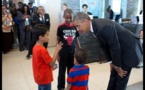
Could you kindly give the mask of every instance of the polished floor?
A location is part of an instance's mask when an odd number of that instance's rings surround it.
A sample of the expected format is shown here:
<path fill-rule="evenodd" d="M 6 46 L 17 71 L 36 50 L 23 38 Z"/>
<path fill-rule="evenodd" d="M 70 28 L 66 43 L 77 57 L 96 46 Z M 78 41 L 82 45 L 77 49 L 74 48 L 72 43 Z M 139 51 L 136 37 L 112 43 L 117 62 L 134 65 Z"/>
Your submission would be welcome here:
<path fill-rule="evenodd" d="M 14 48 L 14 49 L 10 51 L 10 52 L 6 54 L 2 54 L 2 90 L 38 90 L 37 88 L 37 84 L 34 82 L 32 70 L 32 64 L 31 59 L 26 59 L 27 50 L 20 52 L 18 48 Z M 110 71 L 109 64 L 107 63 L 100 64 L 96 62 L 92 63 L 89 63 L 88 65 L 90 68 L 89 87 L 89 90 L 106 90 L 109 78 Z M 128 83 L 127 90 L 143 90 L 143 68 L 133 68 L 130 78 Z M 54 79 L 54 80 L 52 83 L 52 90 L 57 90 L 57 83 L 58 67 L 57 69 L 53 71 Z M 52 47 L 48 48 L 48 52 L 49 50 L 51 56 L 52 56 L 54 51 L 54 47 Z"/>

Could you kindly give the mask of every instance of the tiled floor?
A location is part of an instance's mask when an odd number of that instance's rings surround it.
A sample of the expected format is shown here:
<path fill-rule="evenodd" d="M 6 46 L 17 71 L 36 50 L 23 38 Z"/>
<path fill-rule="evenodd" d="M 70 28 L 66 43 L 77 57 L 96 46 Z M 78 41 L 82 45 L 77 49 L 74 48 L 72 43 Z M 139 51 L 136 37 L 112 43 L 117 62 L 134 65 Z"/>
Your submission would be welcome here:
<path fill-rule="evenodd" d="M 31 59 L 29 60 L 26 59 L 27 50 L 26 50 L 22 52 L 19 51 L 18 48 L 14 48 L 12 51 L 7 54 L 3 54 L 2 57 L 2 90 L 37 90 L 37 85 L 34 81 L 33 79 L 32 66 Z M 96 62 L 92 63 L 90 63 L 88 64 L 90 68 L 90 73 L 89 86 L 89 90 L 106 90 L 107 85 L 108 83 L 110 70 L 109 65 L 110 64 L 106 63 L 100 64 Z M 127 90 L 143 90 L 143 69 L 141 68 L 134 68 L 132 71 L 128 84 Z M 57 81 L 58 69 L 57 69 L 53 71 L 54 76 L 54 80 L 52 84 L 52 90 L 57 90 Z M 53 55 L 54 49 L 54 47 L 50 47 L 52 48 L 48 48 L 50 55 Z"/>

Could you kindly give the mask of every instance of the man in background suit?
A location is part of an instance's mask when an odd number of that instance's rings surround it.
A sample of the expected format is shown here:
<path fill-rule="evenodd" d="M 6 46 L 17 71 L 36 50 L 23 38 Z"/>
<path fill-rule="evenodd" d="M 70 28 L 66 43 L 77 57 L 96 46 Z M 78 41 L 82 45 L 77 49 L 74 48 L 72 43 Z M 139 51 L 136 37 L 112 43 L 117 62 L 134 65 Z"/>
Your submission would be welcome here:
<path fill-rule="evenodd" d="M 92 13 L 87 11 L 88 7 L 88 5 L 87 4 L 83 4 L 82 7 L 85 13 L 89 15 L 92 15 Z"/>
<path fill-rule="evenodd" d="M 114 18 L 114 12 L 111 8 L 111 6 L 108 6 L 107 11 L 106 9 L 107 13 L 107 18 L 111 20 L 115 19 Z"/>
<path fill-rule="evenodd" d="M 45 13 L 45 11 L 43 7 L 41 6 L 39 6 L 38 9 L 38 14 L 34 15 L 33 19 L 35 24 L 44 24 L 49 27 L 47 28 L 50 29 L 50 18 L 48 13 Z M 48 44 L 49 43 L 44 43 L 45 48 L 47 48 Z"/>
<path fill-rule="evenodd" d="M 59 19 L 59 24 L 61 24 L 65 22 L 64 15 L 64 11 L 68 8 L 67 5 L 68 4 L 63 4 L 62 9 L 60 12 L 59 18 L 60 20 Z"/>
<path fill-rule="evenodd" d="M 45 13 L 45 11 L 43 7 L 41 6 L 39 6 L 38 9 L 38 14 L 35 14 L 33 17 L 33 21 L 34 25 L 39 24 L 45 24 L 48 28 L 49 31 L 50 27 L 50 19 L 49 14 Z M 35 33 L 34 35 L 35 31 L 32 31 L 32 35 L 31 33 L 32 37 L 31 44 L 30 45 L 28 53 L 26 56 L 27 59 L 29 59 L 31 54 L 32 54 L 32 49 L 36 42 L 35 37 Z M 43 44 L 46 49 L 48 46 L 48 42 Z"/>
<path fill-rule="evenodd" d="M 85 33 L 90 31 L 91 33 L 95 35 L 95 38 L 98 38 L 99 43 L 101 46 L 108 61 L 111 61 L 110 66 L 111 71 L 110 78 L 107 90 L 125 90 L 128 82 L 132 67 L 136 67 L 141 59 L 142 51 L 139 40 L 140 39 L 131 32 L 117 23 L 113 21 L 105 19 L 93 19 L 91 22 L 91 20 L 87 14 L 82 12 L 78 12 L 74 17 L 74 24 L 76 27 L 79 33 L 85 34 Z"/>

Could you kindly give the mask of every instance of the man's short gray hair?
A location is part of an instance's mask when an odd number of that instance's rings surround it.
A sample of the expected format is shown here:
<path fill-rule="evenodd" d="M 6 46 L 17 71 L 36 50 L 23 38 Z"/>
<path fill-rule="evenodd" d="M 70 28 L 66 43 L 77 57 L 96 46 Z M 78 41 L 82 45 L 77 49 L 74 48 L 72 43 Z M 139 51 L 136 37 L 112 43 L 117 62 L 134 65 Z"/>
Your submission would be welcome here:
<path fill-rule="evenodd" d="M 91 20 L 89 16 L 87 16 L 89 15 L 83 12 L 79 12 L 74 16 L 73 21 L 83 21 L 84 19 Z"/>

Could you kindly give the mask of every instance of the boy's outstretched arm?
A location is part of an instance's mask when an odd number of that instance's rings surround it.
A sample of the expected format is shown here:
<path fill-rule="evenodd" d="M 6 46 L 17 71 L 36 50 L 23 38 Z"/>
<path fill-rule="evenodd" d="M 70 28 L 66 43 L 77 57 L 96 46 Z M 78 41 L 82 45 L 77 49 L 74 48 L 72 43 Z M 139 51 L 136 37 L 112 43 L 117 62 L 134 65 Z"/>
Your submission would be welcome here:
<path fill-rule="evenodd" d="M 55 49 L 55 51 L 53 57 L 52 62 L 49 63 L 49 65 L 53 67 L 54 63 L 55 64 L 58 54 L 62 47 L 62 42 L 58 42 L 60 43 L 57 43 L 57 45 Z"/>

